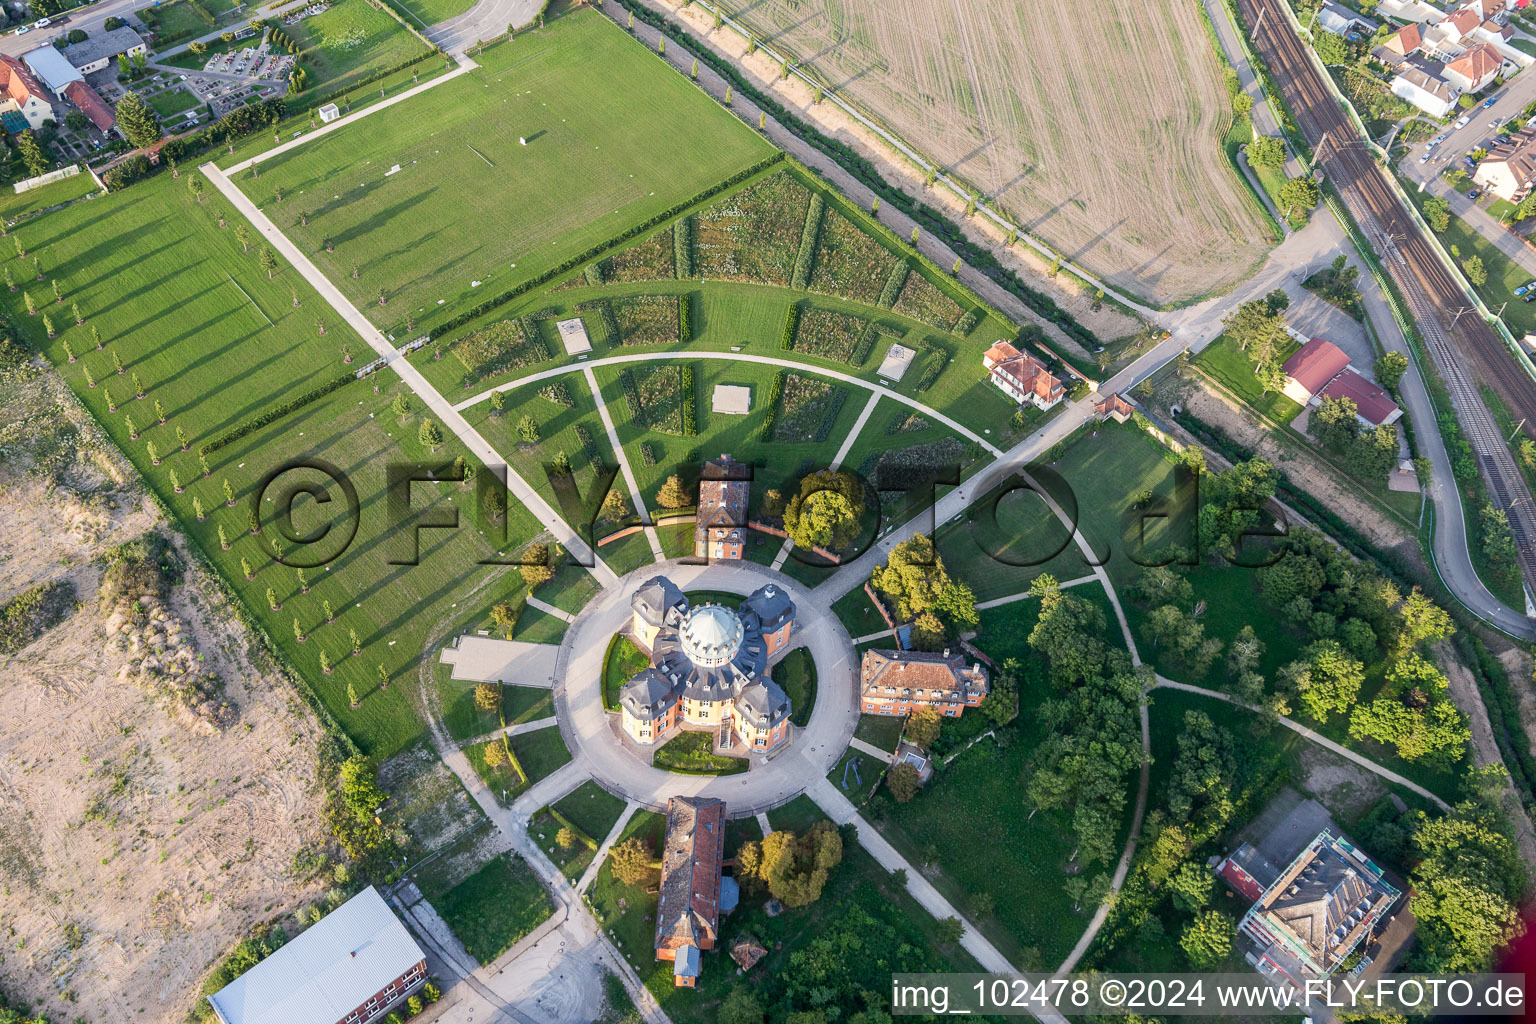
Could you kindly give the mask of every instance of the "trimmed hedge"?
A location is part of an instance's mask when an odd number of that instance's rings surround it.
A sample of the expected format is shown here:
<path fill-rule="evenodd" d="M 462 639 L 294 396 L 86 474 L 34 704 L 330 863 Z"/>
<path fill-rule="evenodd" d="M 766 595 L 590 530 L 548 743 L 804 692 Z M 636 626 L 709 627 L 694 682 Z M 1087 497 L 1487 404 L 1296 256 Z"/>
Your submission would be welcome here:
<path fill-rule="evenodd" d="M 800 315 L 800 307 L 796 304 L 791 304 L 788 308 L 781 334 L 781 349 L 785 351 L 792 350 L 798 326 Z"/>
<path fill-rule="evenodd" d="M 601 286 L 604 282 L 602 270 L 599 262 L 595 261 L 587 265 L 583 272 L 583 276 L 587 284 L 591 286 Z"/>
<path fill-rule="evenodd" d="M 674 226 L 674 275 L 679 279 L 691 278 L 694 274 L 692 237 L 694 219 L 692 215 L 680 218 Z"/>
<path fill-rule="evenodd" d="M 691 437 L 697 435 L 696 418 L 696 407 L 697 401 L 694 384 L 694 377 L 691 365 L 683 363 L 679 369 L 679 393 L 682 406 L 683 436 Z"/>
<path fill-rule="evenodd" d="M 575 432 L 583 455 L 593 472 L 600 477 L 604 473 L 606 466 L 591 431 L 584 424 L 578 423 L 575 427 Z"/>
<path fill-rule="evenodd" d="M 640 452 L 642 461 L 645 466 L 656 466 L 658 459 L 654 446 L 649 442 L 643 442 L 640 446 Z"/>
<path fill-rule="evenodd" d="M 780 401 L 786 377 L 786 371 L 780 370 L 775 373 L 771 383 L 769 393 L 764 408 L 764 415 L 759 434 L 761 440 L 765 442 L 771 442 Z"/>
<path fill-rule="evenodd" d="M 609 299 L 596 299 L 578 304 L 573 308 L 578 312 L 593 311 L 597 313 L 607 336 L 608 344 L 614 347 L 622 343 L 622 333 Z"/>
<path fill-rule="evenodd" d="M 905 260 L 898 260 L 892 268 L 889 276 L 884 285 L 877 301 L 879 307 L 887 310 L 891 309 L 897 300 L 911 270 Z"/>
<path fill-rule="evenodd" d="M 684 343 L 692 342 L 693 338 L 691 326 L 691 293 L 685 293 L 679 296 L 679 340 Z"/>
<path fill-rule="evenodd" d="M 952 357 L 950 350 L 942 343 L 930 338 L 926 340 L 924 348 L 932 354 L 925 367 L 923 373 L 916 384 L 914 390 L 919 393 L 925 392 L 933 386 L 947 367 Z"/>
<path fill-rule="evenodd" d="M 953 333 L 962 337 L 966 336 L 979 324 L 979 315 L 974 308 L 964 313 L 956 322 L 953 328 Z"/>
<path fill-rule="evenodd" d="M 839 412 L 848 395 L 848 388 L 838 385 L 834 385 L 830 399 L 829 405 L 812 439 L 817 443 L 826 441 L 835 425 Z"/>
<path fill-rule="evenodd" d="M 865 365 L 879 336 L 878 328 L 872 323 L 865 327 L 850 359 L 851 366 L 860 367 Z"/>
<path fill-rule="evenodd" d="M 540 287 L 665 222 L 705 200 L 737 185 L 785 159 L 786 155 L 782 150 L 771 155 L 688 199 L 629 228 L 615 236 L 567 259 L 560 264 L 472 307 L 446 320 L 427 333 L 434 339 L 449 331 L 459 328 L 526 293 Z"/>
<path fill-rule="evenodd" d="M 816 245 L 826 205 L 824 195 L 818 191 L 813 191 L 802 233 L 799 250 L 793 267 L 791 287 L 798 290 L 807 289 L 813 266 Z"/>
<path fill-rule="evenodd" d="M 618 378 L 631 419 L 635 426 L 644 430 L 649 424 L 639 397 L 637 385 L 629 368 L 621 370 Z"/>
<path fill-rule="evenodd" d="M 216 451 L 277 420 L 359 379 L 355 371 L 348 372 L 290 401 L 271 408 L 202 446 L 199 452 L 205 455 Z"/>
<path fill-rule="evenodd" d="M 1096 338 L 1048 295 L 1036 290 L 1002 265 L 987 248 L 970 241 L 961 230 L 936 211 L 889 184 L 872 163 L 847 144 L 827 138 L 744 77 L 734 63 L 717 55 L 706 45 L 691 48 L 705 64 L 732 85 L 733 89 L 773 116 L 783 126 L 802 141 L 831 158 L 877 196 L 915 221 L 925 231 L 940 239 L 959 256 L 1090 351 L 1100 347 Z M 617 0 L 618 5 L 649 25 L 687 38 L 688 33 L 675 23 L 633 0 Z M 1086 365 L 1078 369 L 1088 374 Z"/>

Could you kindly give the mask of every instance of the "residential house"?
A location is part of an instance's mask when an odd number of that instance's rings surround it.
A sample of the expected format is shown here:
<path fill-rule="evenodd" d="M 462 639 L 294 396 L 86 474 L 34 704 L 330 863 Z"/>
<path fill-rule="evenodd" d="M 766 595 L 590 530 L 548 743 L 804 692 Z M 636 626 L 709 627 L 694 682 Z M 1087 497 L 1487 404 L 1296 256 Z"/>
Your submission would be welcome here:
<path fill-rule="evenodd" d="M 1379 14 L 1401 21 L 1422 24 L 1431 24 L 1437 22 L 1445 16 L 1443 10 L 1421 0 L 1381 0 L 1377 8 Z"/>
<path fill-rule="evenodd" d="M 1318 406 L 1324 397 L 1348 398 L 1355 402 L 1358 420 L 1367 427 L 1395 423 L 1401 416 L 1401 411 L 1384 390 L 1351 367 L 1349 357 L 1335 345 L 1321 338 L 1313 338 L 1282 364 L 1286 375 L 1282 393 L 1302 406 Z"/>
<path fill-rule="evenodd" d="M 1479 163 L 1473 177 L 1474 182 L 1485 190 L 1508 202 L 1517 203 L 1524 199 L 1536 182 L 1536 129 L 1526 128 L 1508 137 L 1501 139 L 1490 147 L 1488 155 Z"/>
<path fill-rule="evenodd" d="M 680 987 L 696 987 L 701 971 L 701 951 L 714 949 L 718 940 L 726 805 L 718 798 L 674 797 L 669 800 L 663 849 L 655 934 L 655 959 L 673 962 L 674 985 Z"/>
<path fill-rule="evenodd" d="M 948 650 L 938 653 L 903 650 L 876 649 L 864 652 L 861 663 L 861 709 L 864 714 L 907 715 L 921 708 L 934 708 L 949 717 L 959 717 L 965 708 L 979 706 L 989 691 L 989 676 L 980 663 L 966 664 L 965 658 Z"/>
<path fill-rule="evenodd" d="M 1471 0 L 1462 5 L 1462 9 L 1472 11 L 1484 22 L 1494 21 L 1502 23 L 1508 21 L 1507 6 L 1504 0 Z"/>
<path fill-rule="evenodd" d="M 1442 118 L 1455 108 L 1461 92 L 1444 80 L 1415 66 L 1403 65 L 1391 82 L 1391 92 L 1436 118 Z"/>
<path fill-rule="evenodd" d="M 1019 403 L 1030 403 L 1043 410 L 1052 408 L 1064 398 L 1065 390 L 1060 381 L 1048 371 L 1042 362 L 1033 356 L 1021 352 L 1011 343 L 1001 340 L 990 347 L 984 355 L 983 363 L 990 380 L 1006 394 Z"/>
<path fill-rule="evenodd" d="M 1239 932 L 1254 942 L 1260 971 L 1281 976 L 1300 988 L 1309 978 L 1326 977 L 1340 969 L 1352 952 L 1365 945 L 1402 894 L 1384 878 L 1384 872 L 1359 849 L 1324 828 L 1267 887 L 1239 923 Z M 1253 880 L 1246 865 L 1234 865 L 1230 874 L 1246 882 Z"/>
<path fill-rule="evenodd" d="M 376 889 L 368 887 L 207 999 L 220 1024 L 368 1024 L 379 1021 L 426 985 L 427 977 L 425 955 Z"/>
<path fill-rule="evenodd" d="M 1377 29 L 1380 24 L 1330 0 L 1324 0 L 1316 15 L 1316 25 L 1330 32 L 1346 37 L 1353 35 L 1370 37 Z"/>
<path fill-rule="evenodd" d="M 1503 68 L 1504 58 L 1488 43 L 1480 43 L 1468 50 L 1459 58 L 1445 65 L 1441 74 L 1447 83 L 1465 93 L 1476 93 L 1493 84 Z"/>
<path fill-rule="evenodd" d="M 751 471 L 750 466 L 736 461 L 728 454 L 722 454 L 719 460 L 707 462 L 701 475 L 695 530 L 695 556 L 699 558 L 741 560 L 744 552 Z"/>
<path fill-rule="evenodd" d="M 1468 38 L 1485 20 L 1475 11 L 1461 9 L 1448 14 L 1424 34 L 1422 48 L 1426 55 L 1435 60 L 1446 61 L 1457 59 L 1472 42 Z"/>
<path fill-rule="evenodd" d="M 0 113 L 17 113 L 24 118 L 28 127 L 35 131 L 41 129 L 43 122 L 54 117 L 51 102 L 45 95 L 40 84 L 29 68 L 19 60 L 9 55 L 0 54 L 0 83 L 4 84 L 0 91 Z"/>
<path fill-rule="evenodd" d="M 1389 68 L 1395 69 L 1404 63 L 1408 56 L 1417 52 L 1424 41 L 1419 25 L 1410 23 L 1384 40 L 1371 51 L 1373 57 Z"/>
<path fill-rule="evenodd" d="M 1111 393 L 1097 399 L 1094 403 L 1094 415 L 1098 420 L 1111 419 L 1122 424 L 1129 420 L 1135 411 L 1135 407 L 1119 393 Z"/>
<path fill-rule="evenodd" d="M 112 130 L 115 125 L 115 112 L 89 84 L 83 81 L 75 81 L 67 84 L 64 89 L 62 95 L 82 111 L 99 131 L 106 133 Z"/>
<path fill-rule="evenodd" d="M 1501 24 L 1493 20 L 1485 21 L 1471 36 L 1475 39 L 1493 45 L 1502 57 L 1506 56 L 1503 48 L 1508 47 L 1515 34 L 1514 28 L 1507 24 Z"/>
<path fill-rule="evenodd" d="M 637 744 L 652 745 L 666 740 L 685 725 L 708 728 L 729 737 L 751 751 L 766 752 L 789 739 L 791 701 L 768 673 L 768 660 L 786 646 L 795 622 L 795 605 L 780 587 L 769 583 L 747 596 L 736 610 L 712 602 L 693 607 L 666 577 L 655 577 L 639 589 L 632 599 L 634 638 L 649 650 L 651 664 L 623 685 L 618 700 L 624 732 Z"/>
<path fill-rule="evenodd" d="M 82 42 L 68 45 L 62 51 L 65 58 L 84 76 L 107 68 L 121 55 L 144 55 L 147 51 L 146 43 L 133 28 L 123 26 L 107 31 L 97 31 Z"/>

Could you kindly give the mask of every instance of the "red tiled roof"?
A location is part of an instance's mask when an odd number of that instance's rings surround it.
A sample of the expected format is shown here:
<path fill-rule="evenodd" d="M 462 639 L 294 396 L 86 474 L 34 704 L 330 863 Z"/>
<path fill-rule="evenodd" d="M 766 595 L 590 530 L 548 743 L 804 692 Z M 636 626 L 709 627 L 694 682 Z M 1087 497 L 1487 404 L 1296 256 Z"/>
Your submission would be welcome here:
<path fill-rule="evenodd" d="M 861 693 L 868 695 L 876 693 L 879 687 L 943 691 L 946 700 L 963 701 L 972 692 L 986 693 L 988 686 L 987 674 L 978 666 L 967 667 L 963 656 L 946 651 L 942 654 L 889 649 L 865 651 L 861 663 Z M 933 696 L 922 699 L 940 699 L 936 691 Z"/>
<path fill-rule="evenodd" d="M 1333 398 L 1348 398 L 1354 401 L 1360 416 L 1375 425 L 1383 424 L 1399 409 L 1383 389 L 1351 368 L 1339 374 L 1322 389 L 1321 394 Z"/>
<path fill-rule="evenodd" d="M 1053 400 L 1063 393 L 1064 389 L 1058 379 L 1047 370 L 1042 362 L 1030 355 L 1021 352 L 1008 341 L 998 341 L 985 353 L 984 362 L 991 365 L 991 371 L 1010 378 L 1018 389 L 1030 392 L 1047 401 Z"/>
<path fill-rule="evenodd" d="M 88 85 L 82 81 L 75 81 L 67 84 L 64 89 L 64 95 L 82 111 L 100 131 L 105 132 L 110 130 L 115 123 L 115 114 L 102 98 Z"/>
<path fill-rule="evenodd" d="M 716 798 L 672 797 L 669 803 L 656 922 L 656 948 L 658 952 L 692 945 L 704 949 L 713 948 L 718 928 L 718 908 L 725 825 L 725 804 Z"/>
<path fill-rule="evenodd" d="M 41 96 L 42 90 L 29 69 L 19 60 L 9 55 L 0 54 L 0 67 L 5 77 L 4 89 L 5 95 L 23 105 L 33 96 Z"/>
<path fill-rule="evenodd" d="M 1316 394 L 1325 385 L 1349 365 L 1349 357 L 1335 345 L 1321 338 L 1314 338 L 1283 363 L 1284 372 L 1310 394 Z"/>
<path fill-rule="evenodd" d="M 1473 83 L 1478 83 L 1492 74 L 1496 73 L 1502 63 L 1502 59 L 1491 45 L 1484 43 L 1473 48 L 1459 59 L 1446 66 L 1446 71 L 1454 71 L 1463 76 Z"/>
<path fill-rule="evenodd" d="M 1115 414 L 1126 416 L 1133 415 L 1134 407 L 1118 393 L 1112 393 L 1097 400 L 1094 405 L 1094 410 L 1096 414 L 1101 416 Z"/>
<path fill-rule="evenodd" d="M 1449 24 L 1461 35 L 1465 35 L 1477 27 L 1483 20 L 1475 10 L 1463 9 L 1445 17 L 1440 24 Z"/>
<path fill-rule="evenodd" d="M 1417 50 L 1422 45 L 1422 36 L 1417 23 L 1410 23 L 1395 35 L 1392 42 L 1387 45 L 1404 56 Z"/>

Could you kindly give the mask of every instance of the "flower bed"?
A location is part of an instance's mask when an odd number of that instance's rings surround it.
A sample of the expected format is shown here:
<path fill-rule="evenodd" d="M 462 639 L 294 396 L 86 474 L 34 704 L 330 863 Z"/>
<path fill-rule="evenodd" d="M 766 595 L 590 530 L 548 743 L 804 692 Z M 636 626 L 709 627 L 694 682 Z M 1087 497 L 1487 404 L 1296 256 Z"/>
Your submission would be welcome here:
<path fill-rule="evenodd" d="M 950 330 L 962 314 L 962 309 L 955 301 L 916 271 L 909 274 L 893 306 L 894 311 L 946 331 Z"/>
<path fill-rule="evenodd" d="M 787 172 L 781 172 L 744 189 L 695 217 L 693 263 L 696 274 L 702 278 L 788 285 L 800 246 L 811 196 L 809 190 Z"/>
<path fill-rule="evenodd" d="M 678 342 L 679 322 L 679 300 L 677 296 L 652 296 L 642 295 L 612 300 L 612 306 L 621 345 L 636 345 L 670 344 Z"/>
<path fill-rule="evenodd" d="M 897 258 L 876 240 L 835 210 L 829 210 L 823 220 L 810 283 L 810 290 L 872 305 L 877 304 Z"/>
<path fill-rule="evenodd" d="M 551 355 L 543 340 L 537 323 L 502 320 L 467 335 L 454 344 L 451 351 L 467 370 L 463 383 L 466 388 L 488 377 L 550 359 Z"/>
<path fill-rule="evenodd" d="M 634 246 L 615 254 L 601 263 L 604 281 L 611 283 L 671 279 L 674 275 L 674 252 L 673 229 L 669 227 Z"/>
<path fill-rule="evenodd" d="M 862 346 L 867 356 L 867 346 L 860 345 L 869 325 L 868 320 L 848 314 L 815 309 L 806 309 L 800 318 L 793 345 L 794 350 L 848 365 L 858 365 L 863 360 L 854 358 Z"/>
<path fill-rule="evenodd" d="M 781 442 L 820 442 L 829 435 L 846 394 L 846 389 L 824 380 L 788 373 L 785 377 L 774 425 L 773 440 Z"/>
<path fill-rule="evenodd" d="M 684 404 L 693 397 L 685 393 L 684 384 L 691 384 L 691 376 L 686 367 L 679 364 L 667 364 L 651 369 L 640 369 L 632 378 L 644 425 L 661 433 L 684 436 L 689 418 L 684 411 Z"/>

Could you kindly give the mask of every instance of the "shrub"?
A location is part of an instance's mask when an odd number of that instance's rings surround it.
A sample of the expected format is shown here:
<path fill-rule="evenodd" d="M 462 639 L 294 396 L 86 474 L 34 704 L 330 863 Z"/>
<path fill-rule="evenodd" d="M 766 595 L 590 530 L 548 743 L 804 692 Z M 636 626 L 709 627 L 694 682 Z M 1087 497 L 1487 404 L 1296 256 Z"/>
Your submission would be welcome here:
<path fill-rule="evenodd" d="M 963 337 L 969 334 L 977 325 L 979 321 L 979 314 L 974 308 L 965 312 L 954 325 L 954 333 Z"/>
<path fill-rule="evenodd" d="M 696 399 L 692 366 L 684 364 L 679 369 L 679 388 L 682 413 L 682 430 L 684 436 L 695 436 L 697 432 L 696 423 Z"/>
<path fill-rule="evenodd" d="M 591 286 L 600 286 L 604 283 L 602 269 L 599 263 L 595 262 L 587 265 L 583 272 L 583 276 L 587 284 Z"/>
<path fill-rule="evenodd" d="M 75 596 L 73 584 L 67 581 L 40 584 L 19 594 L 0 607 L 0 655 L 11 655 L 21 650 L 63 619 L 74 606 Z"/>
<path fill-rule="evenodd" d="M 786 371 L 780 370 L 775 373 L 771 383 L 768 396 L 764 408 L 764 416 L 760 430 L 760 439 L 766 443 L 772 440 L 778 409 L 785 383 Z"/>
<path fill-rule="evenodd" d="M 681 218 L 674 226 L 673 232 L 675 276 L 679 279 L 687 279 L 694 276 L 693 248 L 693 217 Z"/>
<path fill-rule="evenodd" d="M 656 466 L 658 459 L 654 446 L 649 442 L 643 442 L 640 446 L 640 452 L 643 464 L 646 466 Z"/>
<path fill-rule="evenodd" d="M 878 299 L 878 304 L 881 308 L 888 309 L 892 308 L 903 288 L 910 270 L 909 266 L 903 261 L 899 261 L 892 268 Z"/>
<path fill-rule="evenodd" d="M 791 286 L 796 289 L 805 289 L 809 283 L 815 252 L 816 243 L 825 209 L 825 198 L 818 192 L 812 195 L 801 237 L 800 247 L 796 257 L 792 275 Z"/>
<path fill-rule="evenodd" d="M 635 426 L 642 429 L 648 426 L 645 410 L 640 398 L 637 387 L 630 369 L 626 368 L 621 370 L 618 379 L 631 419 Z"/>
<path fill-rule="evenodd" d="M 538 391 L 539 397 L 565 408 L 573 408 L 574 404 L 565 383 L 556 381 L 546 385 Z"/>
<path fill-rule="evenodd" d="M 684 343 L 691 342 L 692 338 L 691 319 L 691 295 L 686 293 L 678 297 L 679 329 L 679 340 Z"/>
<path fill-rule="evenodd" d="M 798 304 L 791 304 L 787 311 L 781 334 L 781 349 L 785 351 L 792 351 L 799 321 L 800 311 Z"/>

